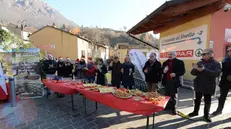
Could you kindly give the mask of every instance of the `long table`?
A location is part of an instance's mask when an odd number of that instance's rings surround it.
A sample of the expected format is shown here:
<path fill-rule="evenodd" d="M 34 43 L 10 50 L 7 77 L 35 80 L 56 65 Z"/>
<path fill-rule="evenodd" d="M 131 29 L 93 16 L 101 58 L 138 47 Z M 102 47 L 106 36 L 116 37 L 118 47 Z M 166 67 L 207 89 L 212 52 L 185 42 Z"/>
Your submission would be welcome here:
<path fill-rule="evenodd" d="M 76 88 L 72 86 L 71 81 L 60 81 L 56 82 L 53 80 L 45 80 L 47 79 L 43 80 L 42 81 L 45 86 L 46 88 L 47 86 L 47 92 L 48 94 L 48 89 L 49 89 L 55 92 L 67 95 L 70 95 L 71 97 L 72 109 L 74 112 L 74 102 L 73 95 L 78 93 L 77 89 Z M 48 99 L 48 95 L 47 93 L 47 97 Z"/>
<path fill-rule="evenodd" d="M 115 97 L 113 94 L 101 94 L 101 93 L 89 90 L 87 90 L 80 85 L 77 86 L 72 84 L 71 82 L 56 82 L 47 80 L 43 80 L 44 85 L 52 91 L 64 94 L 70 94 L 72 97 L 72 108 L 74 111 L 73 96 L 74 94 L 78 93 L 78 92 L 82 94 L 84 98 L 84 102 L 85 116 L 86 114 L 86 98 L 96 102 L 96 111 L 97 109 L 97 103 L 100 103 L 112 108 L 133 113 L 138 115 L 142 115 L 147 117 L 147 124 L 146 128 L 148 128 L 149 124 L 149 117 L 152 116 L 153 116 L 153 127 L 154 125 L 154 121 L 155 113 L 163 110 L 169 99 L 169 97 L 166 97 L 163 99 L 157 104 L 153 104 L 152 102 L 146 101 L 136 101 L 131 98 L 127 99 L 123 99 Z"/>

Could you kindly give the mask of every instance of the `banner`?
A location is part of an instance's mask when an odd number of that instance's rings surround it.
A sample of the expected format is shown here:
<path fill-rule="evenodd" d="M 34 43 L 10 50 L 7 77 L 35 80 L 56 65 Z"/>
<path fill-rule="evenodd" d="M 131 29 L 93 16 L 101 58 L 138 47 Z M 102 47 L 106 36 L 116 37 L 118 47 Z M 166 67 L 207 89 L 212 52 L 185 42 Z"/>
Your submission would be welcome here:
<path fill-rule="evenodd" d="M 28 49 L 18 49 L 12 50 L 12 55 L 13 59 L 12 62 L 12 66 L 13 72 L 15 76 L 16 91 L 16 95 L 18 95 L 21 99 L 28 98 L 35 98 L 42 97 L 42 89 L 40 73 L 39 58 L 39 49 L 37 48 L 30 48 Z"/>
<path fill-rule="evenodd" d="M 2 88 L 6 95 L 8 95 L 6 85 L 5 78 L 2 67 L 1 62 L 0 65 L 0 87 Z"/>
<path fill-rule="evenodd" d="M 160 59 L 163 60 L 167 59 L 168 52 L 171 51 L 176 51 L 177 55 L 177 57 L 181 59 L 196 60 L 201 58 L 201 56 L 202 50 L 206 48 L 207 38 L 207 34 L 208 26 L 206 25 L 205 25 L 185 31 L 171 35 L 170 35 L 166 37 L 162 37 L 160 40 Z"/>
<path fill-rule="evenodd" d="M 143 72 L 143 68 L 146 62 L 147 62 L 147 58 L 145 57 L 144 53 L 140 52 L 140 51 L 135 49 L 131 49 L 129 52 L 129 54 L 131 61 L 136 67 L 139 72 L 139 75 L 140 73 L 142 79 L 145 80 L 145 76 Z"/>

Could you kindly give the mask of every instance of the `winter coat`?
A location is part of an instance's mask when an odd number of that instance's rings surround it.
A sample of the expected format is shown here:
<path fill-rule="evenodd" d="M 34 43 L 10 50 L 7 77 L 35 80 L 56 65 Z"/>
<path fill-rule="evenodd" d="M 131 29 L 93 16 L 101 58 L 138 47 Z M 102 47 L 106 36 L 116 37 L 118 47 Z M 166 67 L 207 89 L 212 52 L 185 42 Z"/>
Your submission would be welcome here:
<path fill-rule="evenodd" d="M 97 77 L 96 83 L 102 85 L 106 85 L 106 79 L 105 74 L 108 72 L 107 69 L 106 65 L 102 65 L 99 69 L 96 69 L 96 73 Z"/>
<path fill-rule="evenodd" d="M 54 60 L 44 60 L 43 62 L 43 66 L 42 66 L 45 73 L 46 74 L 55 74 L 57 69 L 57 62 Z"/>
<path fill-rule="evenodd" d="M 115 63 L 113 63 L 113 65 L 109 67 L 109 71 L 110 69 L 112 72 L 111 77 L 112 75 L 111 79 L 112 78 L 111 82 L 113 86 L 120 85 L 121 83 L 121 72 L 122 64 L 119 62 Z"/>
<path fill-rule="evenodd" d="M 85 77 L 86 70 L 83 69 L 86 68 L 86 62 L 84 61 L 85 62 L 81 62 L 78 64 L 76 69 L 78 74 L 77 77 L 81 79 L 84 79 Z"/>
<path fill-rule="evenodd" d="M 122 83 L 125 87 L 125 85 L 130 86 L 136 85 L 135 84 L 133 74 L 135 70 L 135 67 L 133 63 L 129 62 L 126 62 L 122 64 L 123 73 L 122 74 Z M 131 72 L 130 74 L 130 70 L 131 68 Z"/>
<path fill-rule="evenodd" d="M 59 77 L 63 77 L 64 75 L 64 62 L 60 61 L 57 63 L 57 74 Z"/>
<path fill-rule="evenodd" d="M 72 77 L 73 73 L 72 71 L 73 69 L 73 64 L 69 62 L 66 62 L 64 65 L 64 77 Z"/>
<path fill-rule="evenodd" d="M 86 72 L 86 76 L 89 77 L 94 77 L 95 75 L 95 67 L 92 63 L 88 63 L 90 64 L 87 64 L 87 68 L 88 70 Z"/>
<path fill-rule="evenodd" d="M 222 74 L 221 78 L 220 85 L 221 88 L 226 87 L 231 88 L 231 81 L 226 78 L 229 76 L 231 76 L 231 57 L 227 57 L 227 59 L 226 57 L 222 63 Z"/>
<path fill-rule="evenodd" d="M 219 62 L 216 61 L 212 58 L 211 58 L 207 61 L 203 60 L 197 63 L 198 65 L 198 66 L 202 64 L 206 68 L 201 72 L 197 71 L 196 69 L 192 69 L 191 74 L 195 76 L 197 77 L 194 80 L 194 87 L 195 91 L 200 93 L 212 95 L 215 93 L 216 83 L 216 79 L 220 74 L 221 70 L 221 66 Z"/>
<path fill-rule="evenodd" d="M 143 73 L 147 68 L 148 70 L 148 72 L 143 74 L 145 74 L 145 81 L 151 83 L 157 83 L 161 81 L 162 71 L 161 73 L 162 67 L 161 69 L 161 64 L 160 62 L 156 60 L 152 66 L 150 62 L 151 61 L 147 61 L 145 64 L 144 68 L 143 69 Z"/>
<path fill-rule="evenodd" d="M 174 73 L 177 75 L 170 81 L 173 81 L 174 85 L 174 87 L 177 93 L 177 87 L 178 89 L 181 85 L 180 76 L 183 76 L 185 73 L 185 66 L 183 61 L 176 58 L 171 61 L 173 61 L 172 64 L 172 73 Z M 164 86 L 166 86 L 168 80 L 167 79 L 167 73 L 163 73 L 162 84 Z M 162 73 L 167 65 L 168 67 L 169 60 L 168 60 L 164 62 L 162 66 L 162 71 L 161 69 Z"/>

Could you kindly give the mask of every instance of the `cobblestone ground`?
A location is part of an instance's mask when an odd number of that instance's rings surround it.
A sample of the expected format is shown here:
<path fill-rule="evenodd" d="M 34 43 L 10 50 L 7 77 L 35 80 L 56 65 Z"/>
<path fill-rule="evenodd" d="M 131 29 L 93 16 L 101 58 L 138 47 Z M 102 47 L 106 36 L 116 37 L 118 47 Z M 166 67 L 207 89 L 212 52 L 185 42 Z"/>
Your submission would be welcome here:
<path fill-rule="evenodd" d="M 141 129 L 145 129 L 146 123 L 146 117 L 125 112 L 116 110 L 105 106 L 98 103 L 98 109 L 99 110 L 95 111 L 95 103 L 89 100 L 87 102 L 87 116 L 85 116 L 83 107 L 82 102 L 82 96 L 78 95 L 74 95 L 75 107 L 75 111 L 72 111 L 71 106 L 71 96 L 66 96 L 63 98 L 57 98 L 54 96 L 49 97 L 49 99 L 44 98 L 40 99 L 22 100 L 18 102 L 17 107 L 11 108 L 9 104 L 1 104 L 0 109 L 0 129 L 99 129 L 103 128 L 114 129 L 131 129 L 136 128 Z M 172 116 L 165 112 L 161 112 L 156 114 L 155 121 L 155 129 L 173 129 L 177 128 L 182 129 L 202 129 L 211 128 L 218 129 L 231 128 L 231 96 L 227 100 L 223 115 L 218 116 L 213 118 L 213 122 L 209 124 L 203 121 L 201 116 L 197 117 L 192 120 L 188 120 L 179 116 Z M 187 89 L 181 89 L 179 96 L 180 100 L 178 104 L 178 110 L 187 114 L 192 110 L 192 91 Z M 214 98 L 212 106 L 211 112 L 215 110 L 217 106 L 217 100 L 218 99 Z M 152 128 L 152 118 L 150 118 L 150 128 Z M 202 105 L 200 114 L 203 114 L 203 105 Z"/>

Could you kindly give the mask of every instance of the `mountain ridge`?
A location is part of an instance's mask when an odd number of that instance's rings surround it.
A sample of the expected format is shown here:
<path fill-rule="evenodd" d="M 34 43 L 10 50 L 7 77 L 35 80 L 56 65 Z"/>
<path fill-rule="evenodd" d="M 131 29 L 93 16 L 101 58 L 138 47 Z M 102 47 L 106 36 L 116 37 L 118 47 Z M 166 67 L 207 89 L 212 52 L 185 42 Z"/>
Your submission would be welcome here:
<path fill-rule="evenodd" d="M 0 0 L 0 13 L 1 11 L 0 20 L 1 21 L 9 23 L 13 23 L 17 25 L 23 24 L 28 26 L 32 26 L 38 29 L 43 27 L 47 25 L 53 25 L 53 23 L 59 28 L 63 29 L 67 29 L 69 31 L 73 29 L 74 28 L 78 28 L 76 29 L 77 33 L 75 34 L 79 34 L 93 41 L 99 42 L 100 43 L 109 45 L 113 47 L 118 43 L 128 43 L 133 45 L 137 45 L 141 43 L 127 35 L 125 31 L 116 30 L 108 28 L 100 28 L 96 27 L 92 28 L 88 27 L 80 27 L 75 23 L 74 22 L 69 20 L 63 16 L 60 12 L 53 8 L 45 2 L 42 0 Z M 138 35 L 136 37 L 151 44 L 155 46 L 157 46 L 157 44 L 158 40 L 154 38 L 151 34 L 145 33 L 144 34 Z"/>

